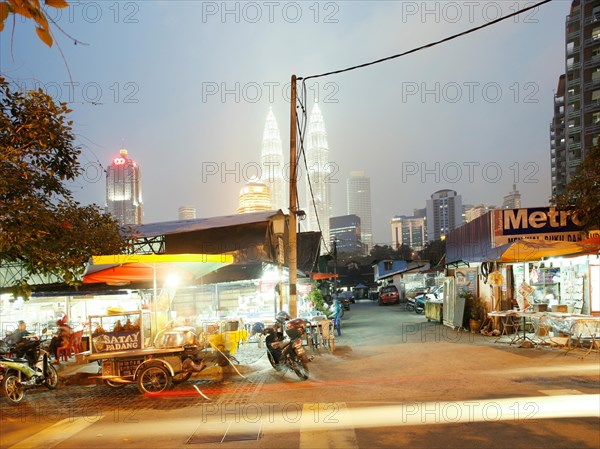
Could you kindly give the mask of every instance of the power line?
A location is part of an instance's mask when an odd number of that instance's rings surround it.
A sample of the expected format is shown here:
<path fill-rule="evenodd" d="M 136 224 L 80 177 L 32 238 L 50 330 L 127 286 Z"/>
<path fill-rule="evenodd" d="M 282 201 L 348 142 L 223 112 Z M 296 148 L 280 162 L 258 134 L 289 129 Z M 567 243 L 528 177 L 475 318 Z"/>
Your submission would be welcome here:
<path fill-rule="evenodd" d="M 305 77 L 297 77 L 297 80 L 302 80 L 304 85 L 306 80 L 310 79 L 323 77 L 331 75 L 338 74 L 366 67 L 384 62 L 404 56 L 429 48 L 433 47 L 466 35 L 480 30 L 521 14 L 530 10 L 536 8 L 552 1 L 553 0 L 545 0 L 505 16 L 499 18 L 482 25 L 475 27 L 457 34 L 455 34 L 441 40 L 437 41 L 412 49 L 408 51 L 373 61 L 350 67 L 343 69 Z"/>
<path fill-rule="evenodd" d="M 323 77 L 355 70 L 384 62 L 424 50 L 475 32 L 496 24 L 541 6 L 553 0 L 542 0 L 542 1 L 524 8 L 517 11 L 484 24 L 450 36 L 440 40 L 394 55 L 343 69 L 305 77 L 297 77 L 296 80 L 302 80 L 302 92 L 303 100 L 298 99 L 302 112 L 302 127 L 298 126 L 300 137 L 300 150 L 297 156 L 296 165 L 302 156 L 303 157 L 308 176 L 307 175 L 309 189 L 318 227 L 321 232 L 321 238 L 327 250 L 328 244 L 324 239 L 318 214 L 307 164 L 304 146 L 304 138 L 306 129 L 307 113 L 305 106 L 306 102 L 306 81 L 310 79 Z M 298 113 L 296 118 L 299 125 L 298 118 Z M 299 195 L 296 191 L 296 199 Z M 331 254 L 330 250 L 327 251 Z"/>

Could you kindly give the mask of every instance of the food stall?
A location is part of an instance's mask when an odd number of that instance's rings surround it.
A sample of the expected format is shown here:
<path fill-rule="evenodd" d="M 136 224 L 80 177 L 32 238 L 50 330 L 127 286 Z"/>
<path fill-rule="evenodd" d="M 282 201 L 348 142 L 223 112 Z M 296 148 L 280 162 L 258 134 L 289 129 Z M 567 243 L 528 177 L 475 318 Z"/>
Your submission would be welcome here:
<path fill-rule="evenodd" d="M 173 384 L 185 381 L 193 374 L 216 362 L 217 357 L 214 351 L 199 340 L 193 328 L 183 326 L 167 327 L 160 331 L 154 339 L 151 338 L 151 312 L 144 310 L 125 312 L 117 312 L 89 317 L 90 327 L 89 333 L 90 343 L 90 353 L 87 357 L 88 361 L 98 361 L 101 367 L 101 377 L 106 385 L 113 388 L 120 388 L 127 384 L 136 383 L 141 393 L 148 395 L 156 395 L 170 388 Z"/>

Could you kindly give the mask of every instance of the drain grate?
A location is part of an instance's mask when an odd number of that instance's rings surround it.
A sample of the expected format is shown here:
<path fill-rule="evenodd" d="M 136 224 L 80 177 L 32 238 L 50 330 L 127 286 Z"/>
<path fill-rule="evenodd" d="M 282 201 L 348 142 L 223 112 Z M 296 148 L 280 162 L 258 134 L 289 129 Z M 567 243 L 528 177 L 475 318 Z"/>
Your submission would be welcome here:
<path fill-rule="evenodd" d="M 187 440 L 186 444 L 195 444 L 220 443 L 238 441 L 256 441 L 260 438 L 261 428 L 261 423 L 238 423 L 234 422 L 226 423 L 204 424 L 200 425 L 191 437 Z"/>

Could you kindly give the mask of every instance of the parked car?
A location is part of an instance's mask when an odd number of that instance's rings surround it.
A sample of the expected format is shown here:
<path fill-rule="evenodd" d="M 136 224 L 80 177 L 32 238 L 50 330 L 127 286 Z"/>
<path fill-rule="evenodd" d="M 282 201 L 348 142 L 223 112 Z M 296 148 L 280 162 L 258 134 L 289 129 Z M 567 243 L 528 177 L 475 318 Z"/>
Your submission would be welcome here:
<path fill-rule="evenodd" d="M 378 303 L 380 306 L 386 304 L 399 304 L 399 293 L 397 288 L 393 285 L 387 286 L 381 288 L 379 295 Z"/>

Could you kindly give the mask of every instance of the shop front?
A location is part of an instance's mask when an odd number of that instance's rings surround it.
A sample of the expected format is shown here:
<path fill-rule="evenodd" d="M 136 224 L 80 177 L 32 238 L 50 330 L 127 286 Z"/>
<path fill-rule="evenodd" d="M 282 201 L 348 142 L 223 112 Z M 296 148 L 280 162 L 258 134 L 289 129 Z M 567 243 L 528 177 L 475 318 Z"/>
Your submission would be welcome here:
<path fill-rule="evenodd" d="M 458 266 L 476 271 L 477 277 L 478 294 L 483 297 L 487 312 L 513 310 L 544 311 L 583 315 L 600 315 L 600 260 L 598 256 L 600 249 L 599 231 L 584 232 L 567 211 L 558 211 L 551 207 L 545 208 L 511 209 L 493 211 L 466 224 L 447 235 L 447 250 L 446 261 L 449 274 L 456 275 Z M 494 324 L 497 328 L 499 319 Z"/>

